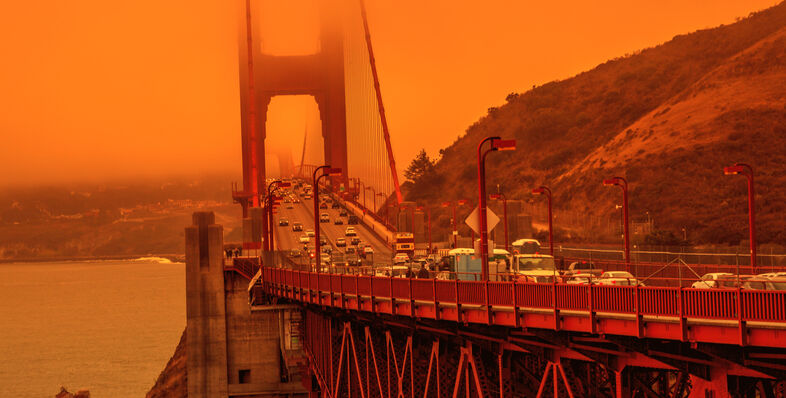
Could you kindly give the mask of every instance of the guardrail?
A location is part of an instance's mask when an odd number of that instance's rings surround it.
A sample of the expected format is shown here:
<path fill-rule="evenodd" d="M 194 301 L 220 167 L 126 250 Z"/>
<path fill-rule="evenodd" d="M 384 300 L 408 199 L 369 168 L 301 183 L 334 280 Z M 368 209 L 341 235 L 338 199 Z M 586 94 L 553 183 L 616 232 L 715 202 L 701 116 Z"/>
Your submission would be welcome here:
<path fill-rule="evenodd" d="M 786 291 L 762 291 L 738 289 L 696 289 L 672 287 L 577 285 L 507 281 L 496 282 L 378 277 L 359 274 L 354 275 L 319 273 L 278 268 L 263 267 L 260 291 L 303 302 L 346 309 L 507 326 L 526 326 L 527 319 L 531 319 L 533 327 L 543 327 L 544 321 L 526 314 L 533 312 L 549 317 L 553 329 L 561 329 L 566 316 L 563 312 L 578 311 L 580 317 L 590 317 L 588 331 L 593 332 L 602 327 L 597 313 L 604 313 L 605 318 L 628 315 L 633 322 L 621 323 L 608 322 L 602 333 L 651 337 L 687 340 L 687 322 L 706 321 L 702 334 L 694 331 L 689 340 L 743 345 L 786 346 L 786 342 L 766 334 L 750 334 L 748 322 L 764 322 L 773 324 L 782 334 L 786 328 Z M 654 317 L 646 322 L 680 325 L 676 328 L 651 330 L 641 326 L 645 316 Z M 713 328 L 738 329 L 737 333 L 722 331 L 711 333 L 704 329 Z M 719 320 L 733 322 L 716 325 Z M 760 330 L 772 330 L 772 324 Z"/>

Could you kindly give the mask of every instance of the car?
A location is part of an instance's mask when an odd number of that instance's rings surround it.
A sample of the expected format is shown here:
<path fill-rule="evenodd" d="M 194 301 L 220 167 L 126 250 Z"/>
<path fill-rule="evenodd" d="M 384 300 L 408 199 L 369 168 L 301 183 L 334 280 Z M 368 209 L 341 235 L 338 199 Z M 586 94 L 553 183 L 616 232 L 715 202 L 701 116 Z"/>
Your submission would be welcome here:
<path fill-rule="evenodd" d="M 283 218 L 279 220 L 278 225 L 281 226 L 289 226 L 289 222 L 288 219 L 284 218 Z"/>
<path fill-rule="evenodd" d="M 306 235 L 310 237 L 314 237 L 315 235 L 315 233 L 313 229 L 307 229 L 306 231 Z"/>
<path fill-rule="evenodd" d="M 345 247 L 347 246 L 346 239 L 344 238 L 337 238 L 335 243 L 336 247 Z"/>
<path fill-rule="evenodd" d="M 320 258 L 322 264 L 328 264 L 331 262 L 331 258 L 330 254 L 326 253 L 321 253 Z"/>
<path fill-rule="evenodd" d="M 355 254 L 356 252 L 356 251 L 355 247 L 349 246 L 347 248 L 346 246 L 345 253 L 348 254 Z"/>
<path fill-rule="evenodd" d="M 321 213 L 319 218 L 319 222 L 321 223 L 325 223 L 329 222 L 329 214 L 327 213 Z"/>
<path fill-rule="evenodd" d="M 310 238 L 308 235 L 304 234 L 299 237 L 299 242 L 302 243 L 306 244 L 310 242 Z"/>
<path fill-rule="evenodd" d="M 372 248 L 369 244 L 368 246 L 365 246 L 363 250 L 363 253 L 367 255 L 372 254 L 373 256 L 374 252 L 373 247 Z"/>
<path fill-rule="evenodd" d="M 747 277 L 741 285 L 742 289 L 763 290 L 786 290 L 786 279 L 782 282 L 776 282 L 772 279 L 759 276 L 750 276 L 752 277 Z"/>
<path fill-rule="evenodd" d="M 294 222 L 292 226 L 292 231 L 303 231 L 303 226 L 301 223 L 297 222 Z"/>
<path fill-rule="evenodd" d="M 320 245 L 326 245 L 328 244 L 327 240 L 324 236 L 320 236 L 319 242 L 320 240 Z"/>
<path fill-rule="evenodd" d="M 293 203 L 288 203 L 286 206 L 287 209 L 292 209 L 295 207 L 291 204 Z"/>
<path fill-rule="evenodd" d="M 337 218 L 334 219 L 334 225 L 343 225 L 343 221 L 342 219 L 337 217 Z"/>
<path fill-rule="evenodd" d="M 408 266 L 398 266 L 394 265 L 392 266 L 388 266 L 374 267 L 375 276 L 380 277 L 384 277 L 405 278 L 408 272 L 411 272 Z"/>
<path fill-rule="evenodd" d="M 289 253 L 290 256 L 293 257 L 299 257 L 303 254 L 302 253 L 299 249 L 291 249 Z"/>
<path fill-rule="evenodd" d="M 322 209 L 328 209 L 327 203 L 323 202 L 321 204 L 320 202 L 319 208 Z"/>
<path fill-rule="evenodd" d="M 402 264 L 406 263 L 410 261 L 409 256 L 405 253 L 396 253 L 396 254 L 393 258 L 393 264 Z"/>
<path fill-rule="evenodd" d="M 356 237 L 352 237 L 350 240 L 350 244 L 356 246 L 360 244 L 361 242 L 360 238 Z"/>
<path fill-rule="evenodd" d="M 723 287 L 729 287 L 727 285 L 731 282 L 736 282 L 736 277 L 730 273 L 719 272 L 717 273 L 708 273 L 702 276 L 699 281 L 694 282 L 691 286 L 691 288 L 698 289 L 707 289 Z M 730 286 L 733 287 L 737 286 Z"/>
<path fill-rule="evenodd" d="M 628 272 L 624 271 L 608 271 L 603 273 L 602 273 L 598 279 L 594 280 L 594 283 L 598 285 L 610 285 L 633 286 L 638 285 L 643 286 L 643 284 L 638 282 L 635 276 Z"/>
<path fill-rule="evenodd" d="M 334 202 L 331 204 L 331 208 L 333 209 L 337 209 L 340 208 L 340 204 L 338 202 Z"/>
<path fill-rule="evenodd" d="M 774 273 L 759 274 L 758 277 L 765 278 L 771 282 L 772 286 L 772 290 L 786 290 L 786 272 L 776 272 Z"/>
<path fill-rule="evenodd" d="M 346 209 L 341 209 L 339 212 L 339 216 L 344 217 L 345 217 L 349 214 L 348 213 Z"/>
<path fill-rule="evenodd" d="M 579 285 L 594 284 L 596 276 L 590 273 L 572 273 L 574 274 L 566 275 L 564 282 L 567 284 L 575 284 Z"/>
<path fill-rule="evenodd" d="M 351 227 L 347 227 L 345 231 L 345 236 L 351 237 L 356 236 L 357 236 L 357 234 L 354 228 L 354 227 L 349 226 Z"/>
<path fill-rule="evenodd" d="M 325 246 L 320 246 L 320 251 L 323 253 L 328 253 L 328 254 L 332 253 L 332 247 L 328 245 L 323 245 Z"/>

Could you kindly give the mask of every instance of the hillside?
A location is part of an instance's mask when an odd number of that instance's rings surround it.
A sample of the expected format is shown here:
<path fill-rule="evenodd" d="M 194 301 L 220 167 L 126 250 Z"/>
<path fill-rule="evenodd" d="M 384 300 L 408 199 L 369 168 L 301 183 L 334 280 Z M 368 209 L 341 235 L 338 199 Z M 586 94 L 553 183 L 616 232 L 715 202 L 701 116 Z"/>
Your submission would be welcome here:
<path fill-rule="evenodd" d="M 153 181 L 120 182 L 100 184 L 77 184 L 57 186 L 4 188 L 0 193 L 0 261 L 54 260 L 88 258 L 119 258 L 152 255 L 182 255 L 184 248 L 183 228 L 191 223 L 191 214 L 195 211 L 213 210 L 227 232 L 227 239 L 239 239 L 239 206 L 231 204 L 228 183 L 230 175 L 200 178 L 172 178 Z"/>
<path fill-rule="evenodd" d="M 732 24 L 676 37 L 667 43 L 607 62 L 567 80 L 551 82 L 521 94 L 511 93 L 503 106 L 490 108 L 488 114 L 469 127 L 464 135 L 441 151 L 434 178 L 408 186 L 407 199 L 435 203 L 460 197 L 476 199 L 476 145 L 483 137 L 494 135 L 517 140 L 518 150 L 491 155 L 487 167 L 489 187 L 501 183 L 509 199 L 531 200 L 530 190 L 542 184 L 552 186 L 558 225 L 584 237 L 612 239 L 608 232 L 620 195 L 619 190 L 601 186 L 602 179 L 617 175 L 626 177 L 630 184 L 630 207 L 633 220 L 642 220 L 648 212 L 654 220 L 656 228 L 680 234 L 683 227 L 693 243 L 738 243 L 747 237 L 746 196 L 744 176 L 723 176 L 722 168 L 735 162 L 750 163 L 756 171 L 758 234 L 760 242 L 786 243 L 783 212 L 786 200 L 786 35 L 786 2 Z"/>

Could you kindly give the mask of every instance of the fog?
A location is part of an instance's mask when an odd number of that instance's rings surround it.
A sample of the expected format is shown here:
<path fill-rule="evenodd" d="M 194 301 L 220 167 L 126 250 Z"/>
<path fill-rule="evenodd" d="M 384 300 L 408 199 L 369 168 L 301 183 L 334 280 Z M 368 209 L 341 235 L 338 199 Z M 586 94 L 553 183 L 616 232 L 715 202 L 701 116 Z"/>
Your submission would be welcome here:
<path fill-rule="evenodd" d="M 0 185 L 42 184 L 212 173 L 240 173 L 240 148 L 236 34 L 237 9 L 227 0 L 108 2 L 104 0 L 44 0 L 33 2 L 6 2 L 0 15 L 0 128 Z M 503 103 L 506 95 L 584 71 L 608 59 L 661 43 L 678 34 L 725 23 L 776 3 L 772 0 L 661 1 L 648 4 L 620 0 L 533 2 L 507 1 L 481 2 L 437 0 L 366 0 L 394 152 L 401 172 L 422 146 L 432 155 L 449 144 L 490 107 Z M 318 126 L 311 97 L 294 97 L 271 104 L 268 143 L 277 150 L 290 151 L 295 163 L 299 163 L 303 134 L 310 129 L 307 157 L 320 157 Z M 261 16 L 266 23 L 266 50 L 285 53 L 293 48 L 309 45 L 309 12 L 293 17 L 293 11 L 309 10 L 309 1 L 268 2 L 269 11 Z"/>

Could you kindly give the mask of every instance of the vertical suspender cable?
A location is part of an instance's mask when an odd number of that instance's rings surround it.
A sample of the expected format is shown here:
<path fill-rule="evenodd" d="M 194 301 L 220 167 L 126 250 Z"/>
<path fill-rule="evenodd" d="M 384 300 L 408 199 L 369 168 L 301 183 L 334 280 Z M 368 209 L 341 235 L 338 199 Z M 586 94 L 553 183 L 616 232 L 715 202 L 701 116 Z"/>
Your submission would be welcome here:
<path fill-rule="evenodd" d="M 394 182 L 397 199 L 399 203 L 403 201 L 394 160 L 388 127 L 381 95 L 379 81 L 375 63 L 366 12 L 365 5 L 363 0 L 359 0 L 368 54 L 374 83 L 375 93 L 385 141 L 391 174 Z"/>

